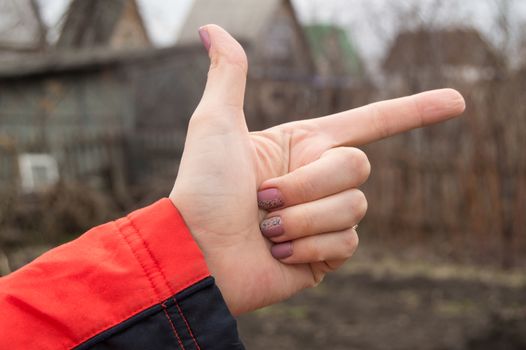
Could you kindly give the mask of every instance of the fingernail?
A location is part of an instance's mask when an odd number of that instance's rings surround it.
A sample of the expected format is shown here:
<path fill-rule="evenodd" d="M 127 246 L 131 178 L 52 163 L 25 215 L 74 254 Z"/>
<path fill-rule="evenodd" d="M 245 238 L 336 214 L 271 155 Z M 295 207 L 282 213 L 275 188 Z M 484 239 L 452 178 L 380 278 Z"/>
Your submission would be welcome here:
<path fill-rule="evenodd" d="M 291 256 L 293 252 L 292 243 L 293 242 L 286 242 L 284 243 L 275 244 L 275 245 L 271 247 L 271 253 L 275 259 L 284 259 Z"/>
<path fill-rule="evenodd" d="M 282 198 L 281 193 L 278 189 L 272 188 L 258 192 L 257 197 L 259 207 L 266 210 L 278 208 L 284 205 Z"/>
<path fill-rule="evenodd" d="M 260 229 L 263 234 L 267 237 L 275 237 L 283 234 L 284 230 L 282 225 L 282 221 L 280 216 L 274 216 L 276 217 L 271 217 L 264 220 L 260 223 Z"/>
<path fill-rule="evenodd" d="M 202 27 L 198 30 L 200 38 L 203 44 L 207 51 L 209 51 L 211 46 L 211 42 L 210 37 L 208 31 L 205 27 Z"/>

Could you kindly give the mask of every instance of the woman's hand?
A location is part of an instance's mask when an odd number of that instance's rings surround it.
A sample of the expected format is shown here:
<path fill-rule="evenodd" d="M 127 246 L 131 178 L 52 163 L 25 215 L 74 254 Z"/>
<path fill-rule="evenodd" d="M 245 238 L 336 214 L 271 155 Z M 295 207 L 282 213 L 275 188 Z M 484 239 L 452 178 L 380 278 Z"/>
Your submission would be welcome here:
<path fill-rule="evenodd" d="M 170 197 L 181 213 L 204 254 L 208 265 L 232 313 L 238 314 L 283 300 L 303 289 L 318 284 L 326 273 L 337 268 L 352 255 L 358 244 L 358 236 L 353 228 L 364 216 L 367 206 L 365 196 L 357 188 L 369 177 L 370 165 L 364 152 L 352 147 L 372 142 L 400 132 L 446 120 L 463 112 L 465 104 L 461 95 L 454 90 L 444 89 L 379 103 L 321 118 L 288 123 L 259 132 L 249 133 L 245 121 L 243 106 L 247 69 L 247 60 L 243 48 L 219 26 L 209 25 L 200 30 L 205 45 L 209 50 L 211 65 L 204 94 L 190 122 L 184 151 L 175 185 Z"/>

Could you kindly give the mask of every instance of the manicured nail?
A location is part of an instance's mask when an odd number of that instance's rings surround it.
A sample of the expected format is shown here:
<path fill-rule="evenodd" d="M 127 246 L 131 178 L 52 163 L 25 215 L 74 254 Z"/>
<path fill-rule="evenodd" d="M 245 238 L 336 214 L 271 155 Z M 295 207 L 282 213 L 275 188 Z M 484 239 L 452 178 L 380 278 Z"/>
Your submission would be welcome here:
<path fill-rule="evenodd" d="M 264 220 L 260 223 L 260 229 L 263 234 L 267 237 L 275 237 L 283 234 L 284 230 L 282 225 L 282 221 L 280 216 L 274 216 L 276 217 L 271 217 Z"/>
<path fill-rule="evenodd" d="M 262 209 L 268 210 L 278 208 L 284 205 L 281 193 L 278 189 L 270 188 L 257 193 L 258 206 Z"/>
<path fill-rule="evenodd" d="M 292 243 L 293 242 L 286 242 L 284 243 L 275 244 L 275 245 L 271 247 L 271 253 L 275 259 L 284 259 L 291 256 L 293 252 Z"/>
<path fill-rule="evenodd" d="M 207 51 L 209 51 L 211 46 L 211 42 L 210 37 L 208 31 L 205 27 L 202 27 L 198 30 L 200 38 L 203 44 Z"/>

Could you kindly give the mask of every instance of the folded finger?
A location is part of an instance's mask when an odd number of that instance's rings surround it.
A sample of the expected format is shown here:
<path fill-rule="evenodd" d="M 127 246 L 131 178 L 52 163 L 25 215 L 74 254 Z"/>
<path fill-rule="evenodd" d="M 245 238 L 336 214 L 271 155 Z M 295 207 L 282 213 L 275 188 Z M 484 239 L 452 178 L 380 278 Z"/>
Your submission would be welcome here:
<path fill-rule="evenodd" d="M 344 260 L 350 258 L 356 250 L 359 241 L 358 236 L 355 230 L 351 228 L 346 230 L 301 238 L 296 240 L 276 244 L 270 248 L 272 255 L 284 263 L 291 264 L 312 263 L 337 260 Z"/>
<path fill-rule="evenodd" d="M 367 210 L 367 201 L 363 192 L 357 189 L 351 189 L 318 200 L 289 207 L 269 213 L 265 219 L 260 223 L 260 227 L 262 234 L 275 242 L 283 242 L 323 233 L 341 231 L 350 228 L 359 223 L 364 216 Z"/>
<path fill-rule="evenodd" d="M 370 173 L 370 164 L 364 152 L 356 148 L 344 147 L 338 147 L 326 151 L 318 160 L 297 169 L 283 176 L 267 180 L 262 184 L 258 193 L 258 205 L 263 209 L 270 210 L 282 207 L 289 207 L 301 203 L 309 202 L 341 192 L 347 189 L 358 187 L 366 181 Z"/>

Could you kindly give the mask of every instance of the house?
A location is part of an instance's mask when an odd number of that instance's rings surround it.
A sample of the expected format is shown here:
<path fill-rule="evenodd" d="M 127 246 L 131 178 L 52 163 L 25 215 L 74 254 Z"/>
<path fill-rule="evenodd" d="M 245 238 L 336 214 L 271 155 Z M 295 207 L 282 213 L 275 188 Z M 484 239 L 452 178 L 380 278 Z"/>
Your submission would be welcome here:
<path fill-rule="evenodd" d="M 193 64 L 206 64 L 205 58 L 201 63 L 196 51 L 202 52 L 202 48 L 182 47 L 161 49 L 142 49 L 122 51 L 108 50 L 103 48 L 86 51 L 58 51 L 30 57 L 22 61 L 14 61 L 9 64 L 0 65 L 0 164 L 4 164 L 0 173 L 0 182 L 9 180 L 17 167 L 12 161 L 19 155 L 28 154 L 51 155 L 55 161 L 62 179 L 88 182 L 95 184 L 122 184 L 130 181 L 137 183 L 149 175 L 167 172 L 172 176 L 182 152 L 188 121 L 200 98 L 206 77 L 196 77 L 193 73 Z M 28 169 L 39 166 L 45 157 L 31 157 Z"/>
<path fill-rule="evenodd" d="M 73 0 L 69 7 L 60 36 L 56 46 L 61 49 L 88 49 L 102 47 L 116 49 L 145 48 L 151 45 L 139 8 L 135 0 Z"/>
<path fill-rule="evenodd" d="M 38 7 L 35 0 L 0 0 L 0 60 L 4 61 L 17 59 L 18 57 L 33 53 L 43 51 L 46 47 L 46 30 L 41 18 Z"/>
<path fill-rule="evenodd" d="M 290 0 L 245 0 L 241 1 L 231 0 L 195 0 L 178 36 L 177 45 L 201 45 L 197 33 L 198 28 L 206 24 L 215 23 L 225 28 L 245 47 L 249 61 L 249 78 L 245 103 L 249 128 L 256 129 L 266 127 L 312 113 L 312 92 L 310 86 L 316 75 L 316 68 L 307 39 Z M 205 72 L 196 72 L 199 76 Z"/>
<path fill-rule="evenodd" d="M 448 84 L 460 87 L 472 85 L 482 80 L 491 79 L 498 75 L 502 60 L 490 43 L 475 29 L 467 28 L 438 29 L 421 28 L 417 30 L 401 32 L 395 39 L 383 63 L 383 69 L 387 77 L 392 90 L 403 92 L 420 91 Z"/>
<path fill-rule="evenodd" d="M 95 186 L 140 181 L 150 174 L 170 173 L 172 177 L 182 150 L 188 121 L 200 98 L 206 77 L 193 74 L 195 66 L 207 66 L 207 57 L 197 57 L 196 52 L 201 53 L 202 47 L 184 47 L 157 49 L 151 47 L 136 2 L 132 0 L 96 0 L 90 1 L 74 0 L 67 11 L 56 50 L 48 50 L 37 55 L 29 55 L 23 60 L 14 60 L 0 66 L 0 179 L 0 184 L 12 185 L 9 181 L 17 171 L 18 183 L 23 184 L 24 176 L 31 181 L 33 169 L 41 170 L 47 168 L 44 178 L 56 178 L 56 167 L 61 179 L 91 183 Z"/>

